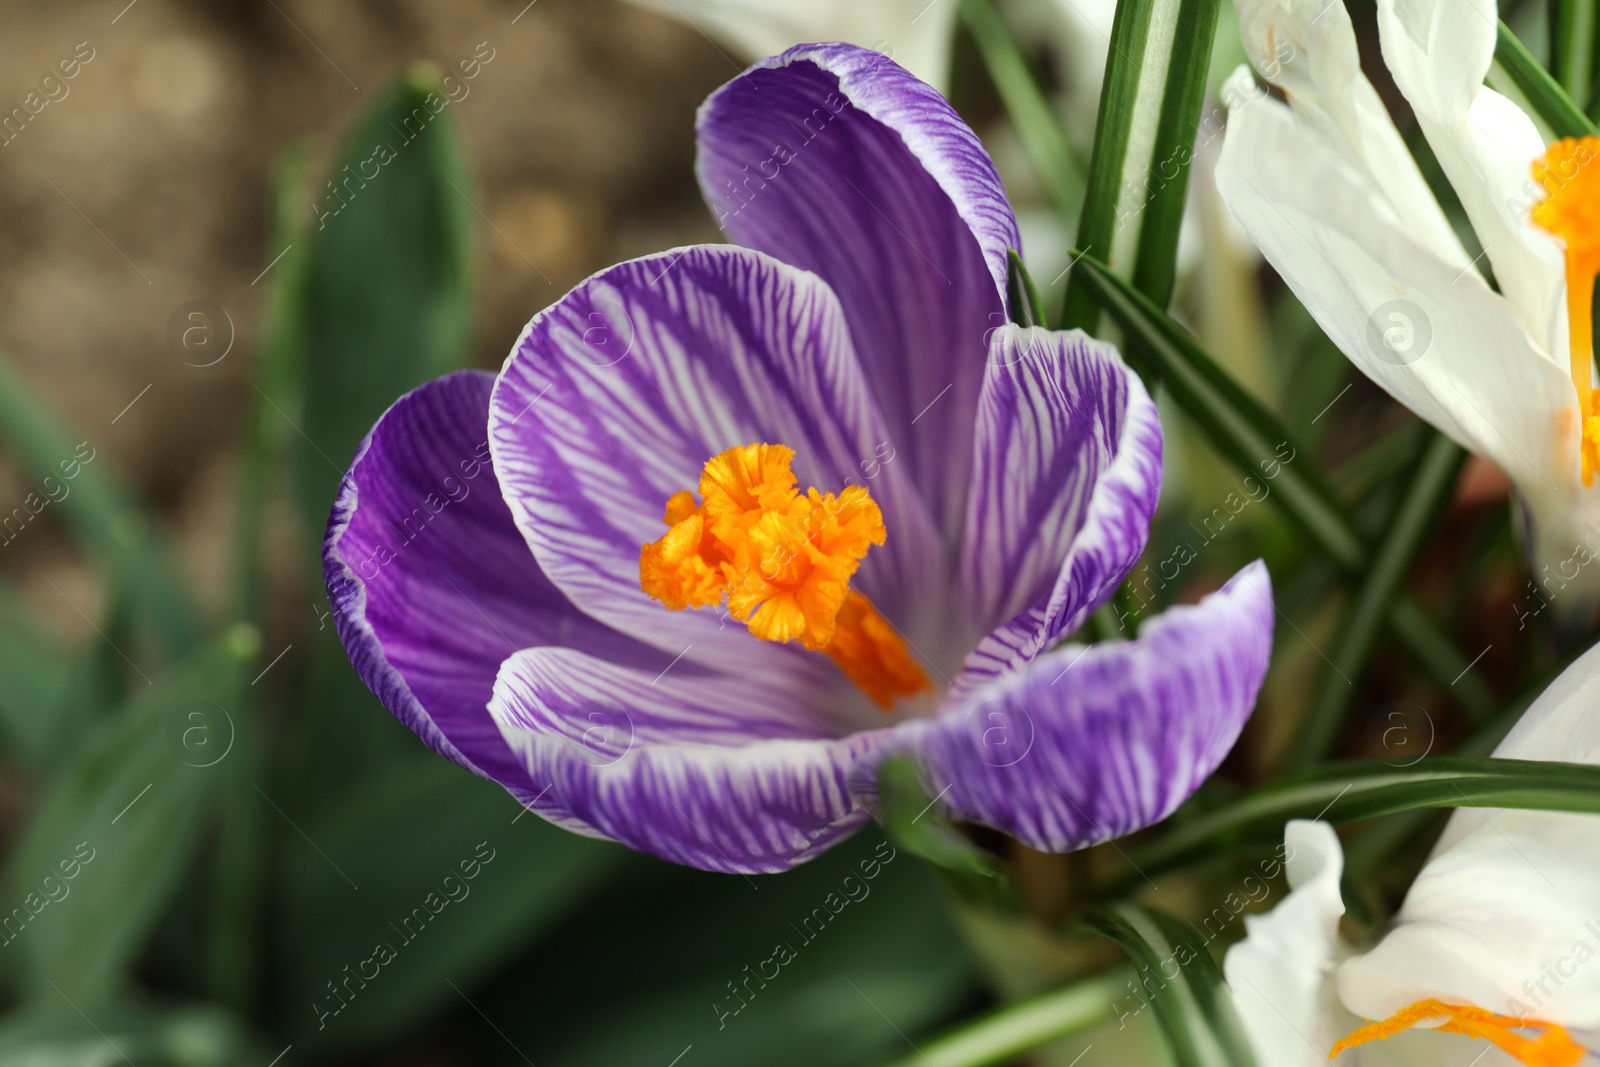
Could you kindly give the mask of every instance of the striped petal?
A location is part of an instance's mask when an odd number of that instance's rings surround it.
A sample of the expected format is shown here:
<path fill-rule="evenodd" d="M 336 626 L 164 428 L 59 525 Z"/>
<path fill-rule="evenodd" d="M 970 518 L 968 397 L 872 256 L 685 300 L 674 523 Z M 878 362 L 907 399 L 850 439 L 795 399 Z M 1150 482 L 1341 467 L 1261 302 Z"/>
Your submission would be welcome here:
<path fill-rule="evenodd" d="M 703 193 L 730 239 L 819 274 L 838 294 L 890 433 L 943 530 L 956 539 L 970 458 L 951 445 L 971 438 L 989 329 L 1005 324 L 1006 251 L 1020 247 L 1016 224 L 993 164 L 977 138 L 937 92 L 876 52 L 842 44 L 805 45 L 759 63 L 710 97 L 700 111 L 698 172 Z"/>
<path fill-rule="evenodd" d="M 837 676 L 822 658 L 756 638 L 712 609 L 672 613 L 639 588 L 639 547 L 662 536 L 664 505 L 674 493 L 697 486 L 705 460 L 733 446 L 764 442 L 791 446 L 800 484 L 834 492 L 866 478 L 884 513 L 889 542 L 867 558 L 856 583 L 893 620 L 905 617 L 913 591 L 937 562 L 938 544 L 902 459 L 883 460 L 887 431 L 866 387 L 836 297 L 823 281 L 753 251 L 704 245 L 624 263 L 592 277 L 530 323 L 497 381 L 490 412 L 490 447 L 514 517 L 545 574 L 590 615 L 688 661 L 725 664 L 734 656 L 743 668 L 816 689 Z"/>
<path fill-rule="evenodd" d="M 814 856 L 855 830 L 870 817 L 847 788 L 851 766 L 881 741 L 884 731 L 837 738 L 827 734 L 801 693 L 679 665 L 658 674 L 621 667 L 566 649 L 532 649 L 509 658 L 496 681 L 491 711 L 509 745 L 525 763 L 530 778 L 548 787 L 535 810 L 561 825 L 618 842 L 668 860 L 707 870 L 743 874 L 782 871 Z"/>
<path fill-rule="evenodd" d="M 956 685 L 958 692 L 973 689 L 999 674 L 1023 666 L 1051 644 L 1072 631 L 1111 596 L 1143 552 L 1160 490 L 1163 439 L 1156 408 L 1138 377 L 1128 369 L 1113 346 L 1090 339 L 1080 331 L 1058 332 L 1009 326 L 995 334 L 980 405 L 972 482 L 959 560 L 961 588 L 979 641 Z"/>
<path fill-rule="evenodd" d="M 597 656 L 664 666 L 668 657 L 612 631 L 575 608 L 542 574 L 514 524 L 488 456 L 487 429 L 492 375 L 462 371 L 427 384 L 401 398 L 381 418 L 359 450 L 341 486 L 324 541 L 324 569 L 336 628 L 359 675 L 391 712 L 435 750 L 473 772 L 500 782 L 525 802 L 536 793 L 522 763 L 506 745 L 486 709 L 501 662 L 520 648 L 561 643 Z"/>
<path fill-rule="evenodd" d="M 1257 561 L 1198 605 L 1173 608 L 1145 625 L 1136 641 L 1060 647 L 1038 658 L 1025 671 L 1005 677 L 948 706 L 936 720 L 921 720 L 896 731 L 887 748 L 908 751 L 919 764 L 924 786 L 956 817 L 994 827 L 1042 851 L 1069 851 L 1131 833 L 1165 818 L 1214 771 L 1232 746 L 1254 706 L 1270 658 L 1274 611 L 1266 567 Z"/>

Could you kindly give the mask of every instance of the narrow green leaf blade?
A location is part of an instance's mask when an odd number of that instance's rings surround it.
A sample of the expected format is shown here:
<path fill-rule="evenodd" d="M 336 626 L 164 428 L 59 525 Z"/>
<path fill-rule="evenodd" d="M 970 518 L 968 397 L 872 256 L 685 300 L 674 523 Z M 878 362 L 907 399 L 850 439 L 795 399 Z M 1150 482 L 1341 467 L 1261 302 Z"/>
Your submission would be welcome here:
<path fill-rule="evenodd" d="M 1083 168 L 1062 128 L 1054 105 L 1039 85 L 1024 55 L 990 0 L 963 0 L 958 13 L 972 36 L 990 78 L 1000 96 L 1029 160 L 1059 214 L 1070 220 L 1078 212 L 1083 191 Z"/>
<path fill-rule="evenodd" d="M 111 996 L 187 868 L 215 785 L 230 771 L 225 762 L 233 728 L 226 709 L 240 685 L 239 659 L 228 649 L 205 648 L 96 731 L 46 791 L 11 857 L 3 889 L 11 911 L 0 917 L 0 936 L 10 950 L 10 964 L 24 991 L 36 999 L 66 996 L 84 1006 Z M 213 750 L 195 748 L 194 728 L 217 731 Z"/>
<path fill-rule="evenodd" d="M 1138 986 L 1146 997 L 1137 1007 L 1153 1006 L 1179 1067 L 1255 1067 L 1254 1053 L 1233 1008 L 1231 993 L 1212 957 L 1190 928 L 1167 915 L 1128 904 L 1117 904 L 1091 914 L 1090 925 L 1122 946 L 1137 968 Z"/>
<path fill-rule="evenodd" d="M 1076 246 L 1090 252 L 1164 308 L 1169 300 L 1174 279 L 1177 239 L 1219 7 L 1219 0 L 1121 0 L 1116 8 L 1087 191 Z M 1100 309 L 1076 274 L 1068 284 L 1061 320 L 1065 328 L 1079 327 L 1094 332 Z"/>
<path fill-rule="evenodd" d="M 1245 471 L 1273 479 L 1272 499 L 1305 529 L 1347 577 L 1361 577 L 1372 552 L 1333 493 L 1307 464 L 1294 462 L 1300 451 L 1278 418 L 1236 384 L 1180 325 L 1092 256 L 1080 255 L 1074 272 L 1091 295 L 1140 346 L 1140 352 L 1151 362 L 1172 398 L 1203 431 L 1219 452 Z M 1476 719 L 1489 718 L 1498 707 L 1492 695 L 1469 670 L 1471 663 L 1415 602 L 1402 594 L 1391 602 L 1387 622 L 1431 675 Z M 1288 447 L 1287 457 L 1278 449 Z"/>
<path fill-rule="evenodd" d="M 1008 299 L 1014 324 L 1026 327 L 1038 326 L 1048 328 L 1040 294 L 1028 270 L 1015 250 L 1008 251 Z"/>
<path fill-rule="evenodd" d="M 1597 41 L 1597 0 L 1550 0 L 1550 9 L 1551 73 L 1553 78 L 1580 107 L 1586 106 L 1590 101 L 1595 72 L 1594 66 Z"/>
<path fill-rule="evenodd" d="M 1444 434 L 1432 433 L 1357 588 L 1356 595 L 1289 764 L 1291 770 L 1302 770 L 1326 757 L 1333 747 L 1386 617 L 1411 567 L 1450 496 L 1467 454 Z"/>
<path fill-rule="evenodd" d="M 1177 822 L 1164 836 L 1131 852 L 1131 861 L 1148 876 L 1222 849 L 1277 844 L 1287 820 L 1319 818 L 1340 825 L 1418 808 L 1489 807 L 1600 813 L 1600 765 L 1453 756 L 1425 759 L 1406 767 L 1383 761 L 1354 761 L 1331 764 L 1295 778 L 1264 786 L 1205 814 Z"/>
<path fill-rule="evenodd" d="M 1502 80 L 1533 109 L 1537 117 L 1559 137 L 1594 136 L 1597 132 L 1596 126 L 1556 80 L 1542 67 L 1505 23 L 1500 22 L 1498 29 L 1494 61 L 1490 76 L 1491 81 Z"/>
<path fill-rule="evenodd" d="M 168 652 L 181 653 L 190 648 L 198 635 L 195 617 L 164 548 L 155 538 L 153 522 L 114 468 L 104 446 L 78 436 L 57 419 L 16 374 L 4 353 L 0 353 L 0 434 L 40 486 L 27 498 L 39 502 L 37 510 L 26 502 L 0 518 L 0 544 L 23 535 L 35 511 L 55 509 L 83 552 L 126 588 L 130 600 L 152 625 L 154 633 Z"/>
<path fill-rule="evenodd" d="M 419 66 L 407 72 L 371 109 L 351 136 L 315 206 L 304 299 L 303 412 L 299 486 L 306 519 L 319 539 L 339 480 L 363 435 L 398 396 L 423 382 L 464 365 L 470 350 L 472 183 L 437 71 Z M 275 396 L 272 401 L 292 415 L 293 409 Z"/>
<path fill-rule="evenodd" d="M 1111 1018 L 1114 1003 L 1125 994 L 1136 973 L 1131 968 L 1119 967 L 1041 995 L 1006 1006 L 943 1035 L 919 1042 L 916 1052 L 894 1062 L 890 1067 L 989 1067 L 1010 1063 L 1028 1052 Z"/>

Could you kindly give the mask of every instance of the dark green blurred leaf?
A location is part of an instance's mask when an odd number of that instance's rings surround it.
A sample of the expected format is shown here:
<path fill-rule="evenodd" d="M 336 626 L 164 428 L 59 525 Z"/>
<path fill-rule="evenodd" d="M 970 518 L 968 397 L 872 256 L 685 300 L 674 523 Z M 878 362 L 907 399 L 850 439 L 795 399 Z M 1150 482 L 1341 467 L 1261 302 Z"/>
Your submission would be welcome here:
<path fill-rule="evenodd" d="M 1063 130 L 1056 107 L 1042 89 L 1015 39 L 989 0 L 962 0 L 959 11 L 961 20 L 971 34 L 991 80 L 999 94 L 1023 148 L 1058 213 L 1069 221 L 1078 212 L 1083 191 L 1083 168 Z"/>
<path fill-rule="evenodd" d="M 892 1067 L 984 1067 L 1013 1062 L 1019 1056 L 1110 1018 L 1136 974 L 1131 968 L 1119 967 L 1036 997 L 1005 1006 L 950 1032 L 918 1042 L 917 1050 L 893 1063 Z"/>
<path fill-rule="evenodd" d="M 1448 501 L 1467 454 L 1445 435 L 1433 432 L 1403 492 L 1388 527 L 1379 540 L 1358 590 L 1287 768 L 1300 771 L 1327 757 L 1338 739 L 1343 723 L 1389 610 L 1426 539 Z"/>
<path fill-rule="evenodd" d="M 399 1019 L 413 1025 L 459 999 L 450 982 L 467 989 L 554 924 L 626 856 L 623 849 L 557 829 L 523 810 L 499 787 L 431 755 L 382 775 L 368 777 L 340 802 L 293 828 L 279 812 L 270 816 L 282 822 L 282 937 L 277 943 L 288 1034 L 306 1045 L 344 1046 L 391 1036 Z M 387 964 L 369 963 L 378 944 L 388 945 L 395 956 Z M 344 1007 L 328 986 L 337 985 Z M 465 878 L 462 863 L 477 874 Z"/>
<path fill-rule="evenodd" d="M 1161 306 L 1168 304 L 1174 282 L 1177 240 L 1219 8 L 1219 0 L 1119 0 L 1113 24 L 1088 185 L 1076 245 L 1093 254 Z M 1075 274 L 1067 286 L 1061 326 L 1094 332 L 1101 312 L 1097 302 Z M 1170 35 L 1151 27 L 1171 27 Z"/>
<path fill-rule="evenodd" d="M 921 784 L 914 763 L 905 757 L 894 757 L 884 762 L 879 771 L 878 785 L 885 832 L 896 845 L 934 865 L 949 881 L 952 888 L 964 897 L 1002 908 L 1016 908 L 1015 894 L 1004 871 L 995 858 L 981 851 L 945 820 L 937 809 L 937 798 L 931 797 Z"/>
<path fill-rule="evenodd" d="M 239 686 L 240 659 L 231 651 L 218 646 L 202 650 L 100 727 L 47 788 L 11 857 L 3 887 L 10 966 L 25 993 L 36 1000 L 64 995 L 84 1006 L 107 999 L 115 990 L 191 859 L 211 792 L 229 771 L 225 757 L 235 728 L 226 711 Z"/>
<path fill-rule="evenodd" d="M 1182 810 L 1164 835 L 1130 853 L 1135 868 L 1150 876 L 1218 850 L 1247 845 L 1274 845 L 1280 841 L 1286 820 L 1318 818 L 1340 825 L 1413 809 L 1475 806 L 1600 813 L 1600 766 L 1473 757 L 1439 757 L 1400 767 L 1385 761 L 1354 761 L 1331 764 L 1295 778 L 1263 786 L 1214 810 L 1185 820 Z"/>
<path fill-rule="evenodd" d="M 41 626 L 35 614 L 18 601 L 10 585 L 0 584 L 0 740 L 8 757 L 30 771 L 39 771 L 60 743 L 61 728 L 67 718 L 63 713 L 74 656 Z"/>
<path fill-rule="evenodd" d="M 899 1055 L 976 991 L 976 980 L 960 939 L 951 927 L 923 865 L 870 829 L 787 874 L 743 878 L 681 869 L 640 857 L 518 969 L 471 996 L 473 1004 L 539 1067 L 613 1067 L 617 1064 L 667 1064 L 692 1045 L 679 1067 L 817 1067 L 857 1067 Z M 464 1025 L 480 1029 L 497 1062 L 512 1067 L 525 1061 L 463 1002 Z M 780 944 L 794 952 L 785 963 Z"/>
<path fill-rule="evenodd" d="M 1273 499 L 1312 536 L 1348 577 L 1363 576 L 1372 552 L 1342 506 L 1317 474 L 1278 418 L 1240 388 L 1179 324 L 1093 257 L 1082 255 L 1074 272 L 1094 299 L 1107 310 L 1153 364 L 1172 398 L 1200 428 L 1220 453 L 1251 474 L 1275 471 Z M 1388 624 L 1430 673 L 1476 719 L 1488 718 L 1498 707 L 1492 695 L 1469 670 L 1471 663 L 1411 598 L 1401 595 L 1391 601 Z"/>
<path fill-rule="evenodd" d="M 1255 1056 L 1233 1008 L 1231 995 L 1215 962 L 1190 928 L 1168 915 L 1121 903 L 1091 915 L 1090 924 L 1123 947 L 1139 971 L 1138 979 L 1156 1013 L 1179 1067 L 1254 1067 Z"/>
<path fill-rule="evenodd" d="M 1596 126 L 1552 76 L 1533 57 L 1505 23 L 1499 23 L 1491 80 L 1504 82 L 1532 108 L 1537 117 L 1559 137 L 1579 137 L 1596 135 Z"/>
<path fill-rule="evenodd" d="M 151 520 L 116 472 L 104 443 L 80 438 L 50 413 L 12 368 L 6 355 L 0 352 L 0 435 L 19 457 L 29 477 L 39 481 L 29 495 L 63 522 L 85 553 L 105 570 L 110 579 L 126 589 L 129 601 L 149 622 L 153 634 L 168 653 L 182 653 L 196 640 L 196 624 L 164 547 L 154 538 Z M 30 508 L 23 501 L 6 518 L 13 521 L 0 535 L 6 542 L 22 534 L 32 521 Z"/>
<path fill-rule="evenodd" d="M 330 171 L 327 185 L 317 191 L 304 293 L 302 428 L 304 432 L 297 469 L 303 514 L 319 540 L 340 478 L 363 436 L 394 400 L 413 387 L 465 364 L 470 353 L 470 256 L 474 189 L 437 70 L 421 65 L 408 71 L 362 119 Z M 270 398 L 292 416 L 294 398 Z"/>
<path fill-rule="evenodd" d="M 217 1009 L 200 1006 L 160 1011 L 147 1007 L 116 1005 L 97 1009 L 91 1022 L 59 997 L 55 1004 L 24 1014 L 9 1016 L 0 1027 L 0 1062 L 15 1067 L 116 1067 L 125 1063 L 143 1067 L 235 1067 L 242 1064 L 266 1064 L 274 1053 L 252 1043 L 238 1020 Z"/>

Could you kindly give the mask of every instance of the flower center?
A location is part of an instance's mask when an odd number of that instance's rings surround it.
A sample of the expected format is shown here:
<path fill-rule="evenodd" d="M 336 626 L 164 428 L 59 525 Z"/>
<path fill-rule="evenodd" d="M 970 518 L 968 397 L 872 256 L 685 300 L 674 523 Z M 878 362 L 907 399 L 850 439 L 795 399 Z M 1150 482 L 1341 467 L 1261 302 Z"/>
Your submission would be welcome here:
<path fill-rule="evenodd" d="M 1533 208 L 1530 216 L 1536 224 L 1564 241 L 1570 342 L 1570 370 L 1580 405 L 1582 481 L 1585 486 L 1591 485 L 1595 470 L 1600 468 L 1600 411 L 1596 410 L 1593 382 L 1592 298 L 1596 276 L 1600 269 L 1600 144 L 1600 138 L 1563 139 L 1552 144 L 1544 157 L 1533 164 L 1533 176 L 1544 188 L 1548 196 Z"/>
<path fill-rule="evenodd" d="M 1386 1039 L 1419 1023 L 1441 1018 L 1447 1020 L 1436 1029 L 1445 1033 L 1461 1034 L 1488 1041 L 1529 1067 L 1575 1067 L 1587 1055 L 1584 1047 L 1574 1042 L 1565 1028 L 1556 1024 L 1497 1015 L 1476 1007 L 1445 1004 L 1435 999 L 1428 999 L 1409 1006 L 1387 1019 L 1358 1029 L 1335 1044 L 1329 1056 L 1331 1060 L 1346 1050 L 1372 1041 Z M 1542 1031 L 1534 1039 L 1513 1032 L 1520 1029 Z"/>
<path fill-rule="evenodd" d="M 881 708 L 891 708 L 896 698 L 932 688 L 928 678 L 910 654 L 906 642 L 865 596 L 848 585 L 871 546 L 884 544 L 887 535 L 881 511 L 864 486 L 849 486 L 837 495 L 812 488 L 800 494 L 791 466 L 795 453 L 784 445 L 753 444 L 730 449 L 706 461 L 699 483 L 700 502 L 686 489 L 668 499 L 663 517 L 669 531 L 640 551 L 640 581 L 643 591 L 673 611 L 727 603 L 727 612 L 760 639 L 780 642 L 799 641 L 805 648 L 824 653 Z"/>

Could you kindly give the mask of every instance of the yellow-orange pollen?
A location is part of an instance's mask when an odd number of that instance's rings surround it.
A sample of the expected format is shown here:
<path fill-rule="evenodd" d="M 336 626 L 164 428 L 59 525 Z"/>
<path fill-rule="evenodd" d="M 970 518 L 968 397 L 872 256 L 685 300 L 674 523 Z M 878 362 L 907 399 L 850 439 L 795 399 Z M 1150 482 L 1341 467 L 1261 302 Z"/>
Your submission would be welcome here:
<path fill-rule="evenodd" d="M 799 641 L 805 648 L 823 652 L 881 708 L 890 708 L 897 699 L 932 687 L 895 628 L 849 583 L 871 546 L 884 544 L 887 535 L 881 510 L 864 486 L 849 486 L 837 495 L 812 488 L 799 493 L 791 466 L 796 453 L 782 444 L 753 444 L 730 449 L 706 461 L 698 486 L 700 502 L 686 489 L 668 499 L 663 518 L 669 529 L 659 540 L 641 547 L 640 588 L 672 610 L 718 605 L 726 599 L 728 613 L 760 639 L 782 642 Z"/>
<path fill-rule="evenodd" d="M 1373 1041 L 1386 1039 L 1421 1023 L 1445 1019 L 1437 1028 L 1440 1032 L 1463 1035 L 1487 1041 L 1529 1067 L 1576 1067 L 1585 1057 L 1586 1049 L 1574 1041 L 1564 1027 L 1555 1024 L 1498 1015 L 1476 1007 L 1446 1004 L 1435 999 L 1428 999 L 1409 1006 L 1387 1019 L 1364 1027 L 1345 1037 L 1334 1046 L 1329 1058 L 1335 1058 L 1344 1051 Z M 1520 1035 L 1517 1030 L 1539 1031 L 1538 1036 L 1531 1038 Z"/>
<path fill-rule="evenodd" d="M 1547 197 L 1531 210 L 1533 222 L 1564 241 L 1570 344 L 1570 370 L 1579 401 L 1581 428 L 1581 473 L 1584 486 L 1591 486 L 1595 471 L 1600 468 L 1600 418 L 1593 386 L 1593 349 L 1592 298 L 1596 276 L 1600 271 L 1600 138 L 1563 139 L 1552 144 L 1544 157 L 1533 164 L 1533 176 L 1545 189 Z"/>

